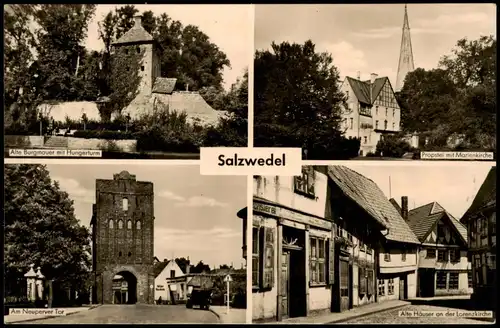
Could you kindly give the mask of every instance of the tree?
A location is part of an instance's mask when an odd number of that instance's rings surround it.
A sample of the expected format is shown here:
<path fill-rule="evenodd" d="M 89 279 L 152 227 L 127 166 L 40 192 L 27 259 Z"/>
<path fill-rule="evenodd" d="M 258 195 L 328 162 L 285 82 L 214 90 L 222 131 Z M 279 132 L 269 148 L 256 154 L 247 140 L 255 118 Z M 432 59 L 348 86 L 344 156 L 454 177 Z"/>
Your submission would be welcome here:
<path fill-rule="evenodd" d="M 54 280 L 61 286 L 70 286 L 82 292 L 86 291 L 86 284 L 90 268 L 90 234 L 87 228 L 81 225 L 79 221 L 75 218 L 73 204 L 67 193 L 61 190 L 57 181 L 52 182 L 47 168 L 43 165 L 35 165 L 17 165 L 5 165 L 4 174 L 5 209 L 4 207 L 5 223 L 4 260 L 5 270 L 5 278 L 8 283 L 16 281 L 26 273 L 31 263 L 41 267 L 43 273 L 48 280 Z"/>
<path fill-rule="evenodd" d="M 199 261 L 194 267 L 192 272 L 195 273 L 206 273 L 210 272 L 210 266 L 203 263 L 203 261 Z"/>
<path fill-rule="evenodd" d="M 255 128 L 255 146 L 280 147 L 302 147 L 308 151 L 310 159 L 324 157 L 330 159 L 348 156 L 345 152 L 347 148 L 354 146 L 357 141 L 352 144 L 345 139 L 340 128 L 343 109 L 347 107 L 345 102 L 346 98 L 340 90 L 338 85 L 339 75 L 337 68 L 333 65 L 333 58 L 327 53 L 317 53 L 313 42 L 308 40 L 303 45 L 285 42 L 278 44 L 272 43 L 272 51 L 257 51 L 254 59 L 255 75 L 255 95 L 254 106 Z M 359 149 L 352 152 L 357 154 Z"/>

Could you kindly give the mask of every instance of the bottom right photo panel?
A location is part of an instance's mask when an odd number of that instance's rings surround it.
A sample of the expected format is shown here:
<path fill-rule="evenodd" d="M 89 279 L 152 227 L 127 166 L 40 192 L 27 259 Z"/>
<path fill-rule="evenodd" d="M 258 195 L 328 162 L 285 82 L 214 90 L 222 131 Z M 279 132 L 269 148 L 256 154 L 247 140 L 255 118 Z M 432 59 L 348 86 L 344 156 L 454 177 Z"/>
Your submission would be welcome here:
<path fill-rule="evenodd" d="M 496 317 L 496 168 L 490 163 L 441 163 L 437 165 L 365 164 L 303 166 L 301 176 L 254 176 L 251 217 L 244 217 L 244 225 L 253 231 L 251 240 L 245 245 L 247 262 L 252 268 L 252 292 L 251 297 L 252 319 L 254 323 L 273 322 L 296 323 L 348 323 L 451 324 L 492 324 Z"/>

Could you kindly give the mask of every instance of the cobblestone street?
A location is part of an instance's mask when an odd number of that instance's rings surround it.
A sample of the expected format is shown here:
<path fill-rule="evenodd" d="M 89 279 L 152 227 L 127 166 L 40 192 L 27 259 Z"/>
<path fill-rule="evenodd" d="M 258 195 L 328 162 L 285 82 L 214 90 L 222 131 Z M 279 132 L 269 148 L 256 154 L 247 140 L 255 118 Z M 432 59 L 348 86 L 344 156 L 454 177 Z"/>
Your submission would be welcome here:
<path fill-rule="evenodd" d="M 26 322 L 33 324 L 134 324 L 191 323 L 219 323 L 216 315 L 209 311 L 196 309 L 188 309 L 183 305 L 171 305 L 161 306 L 137 304 L 138 305 L 104 305 L 88 311 L 62 317 Z"/>
<path fill-rule="evenodd" d="M 370 315 L 364 316 L 360 318 L 351 320 L 344 322 L 347 324 L 493 324 L 490 322 L 480 320 L 464 318 L 449 318 L 445 317 L 439 318 L 434 317 L 430 318 L 422 317 L 401 317 L 397 314 L 401 311 L 456 311 L 460 309 L 447 307 L 428 305 L 409 305 L 405 307 L 376 313 Z"/>

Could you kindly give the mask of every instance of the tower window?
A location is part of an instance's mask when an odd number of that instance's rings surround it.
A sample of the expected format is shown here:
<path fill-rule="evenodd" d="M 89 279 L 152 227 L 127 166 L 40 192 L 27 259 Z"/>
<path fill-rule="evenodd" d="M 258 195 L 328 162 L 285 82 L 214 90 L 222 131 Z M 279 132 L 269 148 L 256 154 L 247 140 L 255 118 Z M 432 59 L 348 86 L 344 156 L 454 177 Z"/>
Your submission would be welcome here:
<path fill-rule="evenodd" d="M 120 251 L 118 255 L 120 258 L 122 256 L 122 252 Z"/>
<path fill-rule="evenodd" d="M 141 71 L 144 71 L 144 66 L 142 64 L 141 69 Z"/>
<path fill-rule="evenodd" d="M 128 52 L 128 49 L 126 48 L 125 47 L 124 52 L 127 56 Z"/>
<path fill-rule="evenodd" d="M 114 222 L 115 221 L 111 220 L 109 222 L 109 228 L 112 229 L 114 228 Z"/>
<path fill-rule="evenodd" d="M 140 47 L 136 47 L 136 50 L 139 55 L 141 51 Z"/>
<path fill-rule="evenodd" d="M 128 209 L 128 200 L 127 198 L 123 198 L 122 203 L 122 205 L 123 211 L 127 211 Z"/>
<path fill-rule="evenodd" d="M 128 230 L 132 229 L 132 224 L 131 220 L 128 220 L 127 223 L 127 229 L 130 229 Z"/>
<path fill-rule="evenodd" d="M 142 222 L 138 221 L 136 223 L 136 229 L 139 230 L 141 229 L 141 223 Z"/>
<path fill-rule="evenodd" d="M 120 220 L 118 222 L 118 229 L 123 229 L 123 222 L 124 221 Z"/>
<path fill-rule="evenodd" d="M 131 255 L 131 252 L 128 252 L 128 257 L 131 257 L 132 253 Z"/>

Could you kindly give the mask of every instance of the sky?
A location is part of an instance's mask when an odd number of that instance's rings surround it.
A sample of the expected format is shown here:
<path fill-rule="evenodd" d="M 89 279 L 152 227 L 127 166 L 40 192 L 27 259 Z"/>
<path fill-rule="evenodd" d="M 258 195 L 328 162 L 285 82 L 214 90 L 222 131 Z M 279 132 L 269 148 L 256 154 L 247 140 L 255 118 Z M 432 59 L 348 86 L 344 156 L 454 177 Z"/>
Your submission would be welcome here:
<path fill-rule="evenodd" d="M 238 77 L 242 77 L 244 71 L 248 66 L 253 57 L 252 41 L 253 11 L 251 6 L 247 5 L 134 5 L 141 13 L 151 10 L 157 17 L 164 13 L 170 16 L 174 20 L 179 20 L 184 26 L 191 25 L 195 25 L 210 38 L 211 42 L 217 45 L 227 56 L 231 63 L 231 68 L 226 68 L 223 73 L 224 81 L 224 88 L 229 89 L 232 84 L 235 83 Z M 93 50 L 101 50 L 103 47 L 103 43 L 98 37 L 98 21 L 102 20 L 107 13 L 122 5 L 97 5 L 94 16 L 89 25 L 88 34 L 85 43 L 86 47 Z"/>
<path fill-rule="evenodd" d="M 268 49 L 273 41 L 280 43 L 284 41 L 303 43 L 310 38 L 316 45 L 318 51 L 326 51 L 332 54 L 335 66 L 339 69 L 341 78 L 348 76 L 355 77 L 360 70 L 362 79 L 369 79 L 371 72 L 383 76 L 388 76 L 394 88 L 398 65 L 404 14 L 404 4 L 334 4 L 308 5 L 256 5 L 255 14 L 255 49 Z M 408 4 L 408 13 L 415 68 L 433 69 L 437 67 L 440 58 L 450 53 L 460 38 L 476 39 L 483 35 L 496 35 L 496 6 L 492 4 Z"/>
<path fill-rule="evenodd" d="M 189 256 L 191 263 L 196 264 L 201 260 L 212 267 L 225 264 L 240 268 L 244 263 L 242 256 L 243 228 L 242 220 L 237 217 L 237 212 L 246 206 L 247 180 L 246 176 L 201 176 L 198 165 L 164 165 L 150 164 L 146 165 L 104 164 L 51 164 L 47 166 L 52 180 L 59 181 L 61 189 L 67 192 L 74 202 L 75 214 L 84 226 L 89 226 L 92 213 L 92 205 L 95 201 L 95 179 L 113 179 L 113 174 L 126 170 L 131 174 L 135 174 L 138 181 L 148 181 L 154 183 L 155 246 L 155 256 L 161 260 Z"/>
<path fill-rule="evenodd" d="M 382 165 L 378 164 L 368 165 L 345 165 L 374 181 L 388 198 L 394 198 L 401 206 L 401 196 L 408 196 L 408 210 L 436 201 L 456 218 L 460 219 L 470 206 L 493 164 L 489 162 L 467 162 L 448 164 L 450 163 L 426 163 L 418 162 L 417 165 L 388 164 Z"/>

